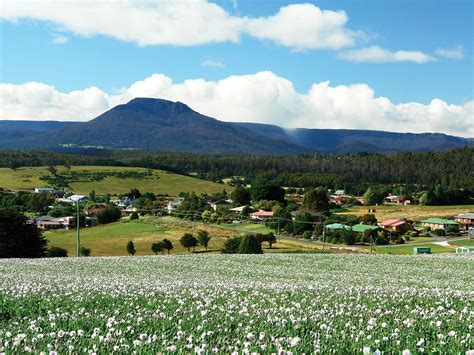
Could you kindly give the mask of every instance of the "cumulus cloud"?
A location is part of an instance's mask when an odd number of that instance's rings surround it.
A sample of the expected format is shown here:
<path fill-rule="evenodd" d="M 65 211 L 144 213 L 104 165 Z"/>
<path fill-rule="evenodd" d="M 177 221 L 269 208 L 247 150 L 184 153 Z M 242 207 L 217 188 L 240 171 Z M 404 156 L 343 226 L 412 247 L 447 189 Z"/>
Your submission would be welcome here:
<path fill-rule="evenodd" d="M 451 49 L 448 49 L 438 48 L 435 50 L 435 54 L 439 56 L 451 59 L 463 59 L 464 57 L 464 51 L 463 46 L 460 45 L 456 47 Z"/>
<path fill-rule="evenodd" d="M 152 45 L 197 45 L 211 43 L 238 42 L 243 34 L 264 40 L 269 40 L 281 45 L 297 50 L 316 49 L 340 49 L 353 45 L 355 38 L 362 33 L 346 29 L 347 15 L 342 11 L 332 11 L 322 10 L 311 4 L 297 4 L 281 7 L 275 16 L 253 18 L 231 15 L 218 5 L 204 0 L 168 1 L 84 1 L 80 0 L 58 1 L 52 5 L 51 0 L 26 1 L 22 0 L 3 0 L 0 18 L 11 21 L 17 21 L 27 18 L 50 22 L 57 25 L 61 30 L 87 37 L 98 35 L 104 35 L 143 46 Z"/>
<path fill-rule="evenodd" d="M 388 63 L 386 62 L 407 62 L 424 63 L 436 60 L 436 58 L 420 51 L 407 51 L 403 50 L 393 51 L 388 50 L 376 45 L 369 47 L 345 51 L 338 54 L 338 58 L 348 61 L 357 62 Z"/>
<path fill-rule="evenodd" d="M 50 85 L 33 82 L 22 84 L 0 84 L 0 119 L 29 119 L 88 120 L 119 104 L 124 103 L 136 97 L 152 97 L 184 102 L 197 111 L 224 121 L 237 122 L 243 121 L 275 124 L 290 128 L 300 127 L 311 128 L 343 128 L 387 130 L 402 132 L 440 132 L 470 137 L 474 137 L 474 100 L 460 105 L 450 104 L 439 99 L 434 99 L 428 104 L 412 102 L 395 104 L 385 97 L 377 97 L 373 89 L 366 84 L 343 85 L 331 86 L 329 82 L 314 83 L 306 93 L 296 91 L 292 82 L 267 71 L 250 75 L 232 76 L 216 81 L 208 81 L 201 79 L 187 80 L 181 83 L 174 83 L 172 79 L 162 74 L 156 74 L 134 83 L 117 94 L 110 95 L 95 87 L 63 94 Z"/>
<path fill-rule="evenodd" d="M 218 59 L 210 58 L 206 58 L 208 59 L 203 60 L 201 64 L 202 67 L 217 68 L 224 68 L 225 66 L 224 62 L 222 60 Z"/>

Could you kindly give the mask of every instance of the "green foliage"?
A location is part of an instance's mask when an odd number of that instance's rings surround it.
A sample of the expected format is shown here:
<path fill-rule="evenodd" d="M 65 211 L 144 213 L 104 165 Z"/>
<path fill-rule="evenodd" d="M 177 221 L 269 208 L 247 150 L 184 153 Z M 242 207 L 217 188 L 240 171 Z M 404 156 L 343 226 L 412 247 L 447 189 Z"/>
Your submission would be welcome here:
<path fill-rule="evenodd" d="M 251 189 L 250 188 L 251 197 L 254 202 L 263 200 L 267 200 L 269 201 L 274 200 L 280 202 L 284 202 L 284 197 L 285 193 L 283 189 L 279 186 L 271 183 L 268 179 L 259 178 L 252 182 Z"/>
<path fill-rule="evenodd" d="M 21 213 L 13 209 L 6 209 L 0 208 L 0 258 L 35 258 L 45 256 L 47 241 L 42 235 L 41 231 L 35 225 L 27 223 L 27 218 Z"/>
<path fill-rule="evenodd" d="M 364 202 L 368 205 L 373 205 L 377 204 L 382 203 L 384 199 L 388 192 L 386 188 L 375 188 L 369 187 L 363 196 Z"/>
<path fill-rule="evenodd" d="M 264 242 L 267 242 L 269 246 L 270 250 L 272 248 L 273 244 L 277 242 L 276 237 L 273 233 L 270 233 L 266 234 L 259 234 L 255 235 L 255 237 L 260 244 Z"/>
<path fill-rule="evenodd" d="M 239 245 L 237 251 L 238 254 L 261 254 L 263 253 L 262 248 L 260 243 L 254 235 L 244 235 L 246 236 L 242 237 Z"/>
<path fill-rule="evenodd" d="M 236 254 L 238 250 L 241 241 L 241 237 L 235 237 L 227 239 L 223 246 L 222 251 L 223 254 Z"/>
<path fill-rule="evenodd" d="M 444 236 L 446 235 L 446 231 L 443 229 L 436 229 L 432 232 L 436 235 L 439 236 Z"/>
<path fill-rule="evenodd" d="M 130 191 L 127 195 L 128 198 L 132 200 L 134 200 L 140 198 L 142 196 L 140 191 L 136 188 L 134 188 L 130 190 Z"/>
<path fill-rule="evenodd" d="M 91 249 L 83 246 L 83 247 L 80 248 L 80 255 L 85 257 L 89 257 L 91 254 Z"/>
<path fill-rule="evenodd" d="M 138 220 L 139 218 L 139 216 L 137 212 L 132 212 L 130 216 L 130 220 L 132 221 L 133 220 Z"/>
<path fill-rule="evenodd" d="M 68 255 L 67 250 L 59 247 L 51 247 L 46 250 L 46 257 L 67 257 Z"/>
<path fill-rule="evenodd" d="M 312 231 L 313 229 L 312 218 L 310 214 L 306 212 L 302 212 L 297 214 L 293 223 L 292 224 L 292 232 L 296 235 L 301 235 L 306 231 Z"/>
<path fill-rule="evenodd" d="M 191 252 L 191 247 L 194 251 L 194 248 L 198 245 L 198 241 L 193 235 L 189 233 L 186 233 L 180 238 L 180 242 L 183 247 L 188 249 L 188 252 Z"/>
<path fill-rule="evenodd" d="M 375 215 L 373 214 L 366 214 L 360 217 L 360 223 L 368 225 L 376 225 L 377 223 L 377 219 Z"/>
<path fill-rule="evenodd" d="M 241 186 L 237 186 L 231 195 L 231 199 L 233 200 L 234 204 L 241 206 L 242 205 L 247 205 L 250 203 L 251 197 L 250 193 L 245 187 Z"/>
<path fill-rule="evenodd" d="M 167 250 L 167 253 L 170 254 L 170 252 L 173 248 L 173 245 L 171 241 L 165 238 L 165 239 L 162 240 L 161 243 L 164 249 Z"/>
<path fill-rule="evenodd" d="M 98 222 L 101 224 L 105 224 L 114 222 L 120 219 L 121 217 L 121 210 L 117 207 L 112 205 L 108 205 L 104 210 L 97 214 Z"/>
<path fill-rule="evenodd" d="M 151 247 L 151 249 L 155 254 L 156 256 L 159 252 L 163 252 L 164 250 L 164 248 L 163 243 L 153 243 Z"/>
<path fill-rule="evenodd" d="M 204 247 L 207 252 L 208 246 L 208 244 L 211 238 L 211 237 L 207 231 L 199 231 L 197 235 L 197 240 L 200 245 Z"/>
<path fill-rule="evenodd" d="M 135 255 L 136 251 L 133 241 L 129 241 L 126 246 L 127 253 L 133 256 Z"/>
<path fill-rule="evenodd" d="M 313 211 L 320 211 L 320 212 L 329 210 L 329 197 L 326 189 L 322 187 L 318 187 L 307 192 L 304 196 L 303 204 L 306 209 Z"/>
<path fill-rule="evenodd" d="M 459 226 L 457 225 L 448 225 L 446 229 L 446 233 L 449 234 L 454 234 L 459 233 Z"/>

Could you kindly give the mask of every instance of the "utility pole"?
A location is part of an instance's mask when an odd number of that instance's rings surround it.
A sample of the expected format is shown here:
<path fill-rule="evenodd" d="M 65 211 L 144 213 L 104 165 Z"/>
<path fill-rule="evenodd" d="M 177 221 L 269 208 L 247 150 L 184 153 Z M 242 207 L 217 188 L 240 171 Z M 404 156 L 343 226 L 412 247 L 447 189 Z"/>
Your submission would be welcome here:
<path fill-rule="evenodd" d="M 76 202 L 77 212 L 76 218 L 77 232 L 76 238 L 77 246 L 77 257 L 80 257 L 80 215 L 79 202 L 79 198 Z"/>

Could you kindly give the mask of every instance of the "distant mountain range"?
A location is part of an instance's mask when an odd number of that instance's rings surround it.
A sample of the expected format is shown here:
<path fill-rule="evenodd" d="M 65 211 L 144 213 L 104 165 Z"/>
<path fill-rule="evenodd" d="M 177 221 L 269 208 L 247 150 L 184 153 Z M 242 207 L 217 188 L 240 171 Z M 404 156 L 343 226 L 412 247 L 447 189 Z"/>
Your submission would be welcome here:
<path fill-rule="evenodd" d="M 117 106 L 88 122 L 22 121 L 0 121 L 0 149 L 62 149 L 86 147 L 96 147 L 114 149 L 139 149 L 160 151 L 228 154 L 269 154 L 276 155 L 312 153 L 316 152 L 327 153 L 384 152 L 403 151 L 427 151 L 444 150 L 474 144 L 474 140 L 436 133 L 413 134 L 363 130 L 319 129 L 285 129 L 278 126 L 252 123 L 237 123 L 223 122 L 196 112 L 183 103 L 158 99 L 136 98 L 126 104 Z"/>

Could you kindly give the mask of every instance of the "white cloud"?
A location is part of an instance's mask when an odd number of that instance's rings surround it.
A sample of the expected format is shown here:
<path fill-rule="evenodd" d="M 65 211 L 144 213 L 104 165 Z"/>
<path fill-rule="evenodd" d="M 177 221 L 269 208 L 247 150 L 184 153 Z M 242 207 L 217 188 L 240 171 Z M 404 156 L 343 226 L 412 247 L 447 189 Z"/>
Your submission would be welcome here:
<path fill-rule="evenodd" d="M 61 45 L 62 44 L 66 44 L 69 40 L 69 38 L 61 34 L 54 34 L 52 39 L 52 43 L 55 44 Z"/>
<path fill-rule="evenodd" d="M 463 59 L 464 57 L 464 51 L 463 46 L 460 45 L 456 47 L 451 49 L 448 49 L 438 48 L 435 50 L 435 54 L 439 56 L 451 59 Z"/>
<path fill-rule="evenodd" d="M 210 58 L 206 58 L 208 59 L 203 60 L 201 64 L 201 66 L 205 67 L 214 68 L 224 68 L 225 66 L 224 62 L 222 60 L 218 59 Z"/>
<path fill-rule="evenodd" d="M 162 74 L 155 74 L 141 81 L 137 81 L 117 94 L 108 94 L 95 87 L 64 93 L 49 85 L 33 82 L 22 84 L 0 84 L 0 119 L 45 119 L 86 121 L 121 103 L 125 103 L 135 97 L 152 97 L 184 102 L 197 111 L 224 121 L 239 122 L 244 121 L 275 124 L 290 128 L 300 127 L 313 128 L 344 128 L 386 130 L 404 132 L 441 132 L 463 136 L 474 137 L 474 100 L 461 105 L 450 104 L 438 99 L 433 99 L 428 105 L 414 102 L 395 104 L 385 97 L 376 97 L 372 88 L 365 84 L 331 86 L 329 82 L 314 83 L 306 93 L 298 93 L 291 82 L 270 72 L 260 72 L 252 75 L 233 76 L 217 81 L 207 81 L 203 79 L 187 80 L 181 83 L 174 83 L 172 79 Z"/>
<path fill-rule="evenodd" d="M 332 11 L 322 10 L 311 4 L 298 4 L 281 7 L 276 15 L 267 17 L 255 18 L 231 15 L 218 5 L 204 0 L 166 1 L 84 1 L 79 0 L 57 1 L 53 3 L 49 0 L 28 1 L 24 0 L 3 0 L 0 17 L 10 21 L 16 21 L 27 18 L 50 22 L 58 26 L 61 31 L 69 31 L 75 34 L 87 37 L 103 35 L 144 46 L 151 45 L 177 45 L 181 46 L 228 42 L 238 42 L 243 34 L 264 40 L 269 40 L 281 45 L 297 50 L 314 49 L 340 49 L 353 45 L 356 37 L 361 35 L 346 28 L 347 16 L 344 11 Z"/>
<path fill-rule="evenodd" d="M 374 46 L 346 51 L 338 54 L 338 58 L 348 61 L 357 62 L 370 62 L 375 63 L 398 62 L 407 62 L 424 63 L 436 60 L 433 56 L 427 54 L 420 51 L 404 51 L 406 50 L 391 51 L 376 45 Z"/>

